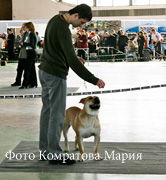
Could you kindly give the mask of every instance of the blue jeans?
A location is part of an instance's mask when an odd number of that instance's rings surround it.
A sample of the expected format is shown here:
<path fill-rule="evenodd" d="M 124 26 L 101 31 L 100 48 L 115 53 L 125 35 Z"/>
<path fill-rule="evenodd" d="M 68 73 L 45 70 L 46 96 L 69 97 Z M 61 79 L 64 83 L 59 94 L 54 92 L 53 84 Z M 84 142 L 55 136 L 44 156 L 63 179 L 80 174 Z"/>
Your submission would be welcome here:
<path fill-rule="evenodd" d="M 39 148 L 42 152 L 46 151 L 46 155 L 49 153 L 55 153 L 58 155 L 62 153 L 62 150 L 59 144 L 63 127 L 65 115 L 66 103 L 66 88 L 67 90 L 66 80 L 50 74 L 45 72 L 41 70 L 39 70 L 39 77 L 42 87 L 42 100 L 43 104 L 41 112 L 40 121 L 40 131 Z"/>

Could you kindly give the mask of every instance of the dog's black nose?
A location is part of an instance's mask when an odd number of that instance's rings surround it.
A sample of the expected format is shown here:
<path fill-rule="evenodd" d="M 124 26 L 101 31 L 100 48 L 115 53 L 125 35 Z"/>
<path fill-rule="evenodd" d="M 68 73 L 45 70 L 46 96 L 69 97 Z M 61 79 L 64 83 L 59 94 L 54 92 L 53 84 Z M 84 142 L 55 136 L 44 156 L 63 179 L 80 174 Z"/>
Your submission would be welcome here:
<path fill-rule="evenodd" d="M 100 104 L 100 99 L 97 97 L 95 97 L 94 102 L 96 104 Z"/>

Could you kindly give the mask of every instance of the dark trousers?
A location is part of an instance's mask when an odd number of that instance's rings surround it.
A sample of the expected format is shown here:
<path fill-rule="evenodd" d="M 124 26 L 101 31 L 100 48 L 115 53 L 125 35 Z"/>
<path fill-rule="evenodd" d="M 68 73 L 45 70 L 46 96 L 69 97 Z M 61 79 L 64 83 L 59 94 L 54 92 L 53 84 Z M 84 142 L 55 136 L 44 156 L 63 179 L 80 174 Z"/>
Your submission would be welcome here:
<path fill-rule="evenodd" d="M 156 46 L 153 47 L 155 48 L 155 52 L 159 52 L 157 53 L 161 54 L 161 42 L 159 41 Z M 154 46 L 155 45 L 156 42 L 153 42 Z"/>
<path fill-rule="evenodd" d="M 78 50 L 78 56 L 83 58 L 84 60 L 85 58 L 85 51 L 83 50 Z"/>
<path fill-rule="evenodd" d="M 17 68 L 17 72 L 16 81 L 14 81 L 18 84 L 21 84 L 21 80 L 24 69 L 25 63 L 25 59 L 19 59 Z"/>
<path fill-rule="evenodd" d="M 140 59 L 143 60 L 142 57 L 143 59 L 143 46 L 139 46 L 138 48 L 138 52 L 140 56 Z"/>
<path fill-rule="evenodd" d="M 125 46 L 119 46 L 119 50 L 123 52 L 124 54 L 125 52 Z"/>
<path fill-rule="evenodd" d="M 13 46 L 9 46 L 8 49 L 8 59 L 10 60 L 14 60 L 15 58 L 14 51 L 14 47 Z"/>
<path fill-rule="evenodd" d="M 30 85 L 33 86 L 37 86 L 37 79 L 35 66 L 36 52 L 33 50 L 27 50 L 27 59 L 25 61 L 24 77 L 24 79 L 22 85 L 22 86 L 26 86 L 26 87 Z"/>

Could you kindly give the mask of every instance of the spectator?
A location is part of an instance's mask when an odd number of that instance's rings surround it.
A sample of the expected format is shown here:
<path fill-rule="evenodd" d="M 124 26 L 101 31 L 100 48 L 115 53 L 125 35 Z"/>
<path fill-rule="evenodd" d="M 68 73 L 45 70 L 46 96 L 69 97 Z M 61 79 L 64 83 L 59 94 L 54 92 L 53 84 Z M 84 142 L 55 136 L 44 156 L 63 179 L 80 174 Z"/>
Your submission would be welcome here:
<path fill-rule="evenodd" d="M 74 47 L 77 48 L 77 43 L 79 42 L 80 38 L 80 34 L 81 33 L 77 32 L 74 38 Z"/>
<path fill-rule="evenodd" d="M 100 42 L 100 46 L 103 47 L 108 47 L 109 45 L 109 40 L 108 42 L 109 34 L 106 30 L 104 34 L 104 35 Z"/>
<path fill-rule="evenodd" d="M 123 52 L 124 54 L 125 52 L 125 48 L 128 44 L 128 38 L 125 34 L 124 36 L 124 32 L 122 30 L 121 33 L 119 37 L 118 44 L 119 50 Z"/>
<path fill-rule="evenodd" d="M 95 53 L 96 53 L 97 44 L 97 40 L 98 41 L 96 36 L 95 33 L 96 32 L 91 32 L 89 42 L 88 41 L 89 47 L 89 52 L 92 53 L 90 52 Z"/>
<path fill-rule="evenodd" d="M 117 47 L 118 39 L 118 35 L 116 34 L 114 29 L 112 29 L 111 32 L 112 36 L 113 34 L 116 40 L 116 44 L 115 49 Z"/>
<path fill-rule="evenodd" d="M 27 22 L 29 23 L 25 23 L 25 28 L 28 33 L 28 37 L 24 40 L 23 45 L 25 48 L 27 53 L 27 57 L 25 61 L 24 78 L 22 84 L 22 86 L 18 89 L 26 89 L 28 87 L 30 88 L 37 87 L 37 80 L 35 66 L 36 53 L 37 39 L 35 32 L 35 28 L 33 23 L 31 22 Z"/>
<path fill-rule="evenodd" d="M 148 48 L 149 46 L 149 38 L 147 33 L 145 31 L 144 33 L 145 43 L 144 48 Z"/>
<path fill-rule="evenodd" d="M 137 56 L 136 53 L 138 49 L 137 35 L 138 34 L 134 34 L 132 38 L 130 40 L 131 44 L 130 42 L 131 49 L 131 53 L 132 52 L 136 60 Z"/>
<path fill-rule="evenodd" d="M 37 40 L 37 44 L 41 39 L 38 32 L 36 32 Z"/>
<path fill-rule="evenodd" d="M 19 35 L 17 35 L 17 38 L 15 40 L 15 45 L 16 49 L 20 49 L 21 48 L 21 44 L 20 44 L 23 34 L 23 30 L 21 28 Z"/>
<path fill-rule="evenodd" d="M 159 52 L 157 53 L 161 54 L 161 34 L 159 33 L 154 29 L 152 29 L 151 45 L 151 47 L 154 43 L 155 52 Z"/>
<path fill-rule="evenodd" d="M 60 139 L 64 122 L 65 115 L 66 97 L 66 79 L 68 72 L 70 66 L 75 73 L 79 75 L 83 79 L 101 88 L 105 85 L 103 81 L 98 79 L 94 75 L 90 73 L 77 57 L 73 46 L 69 24 L 71 24 L 75 27 L 82 26 L 87 22 L 91 20 L 92 16 L 91 8 L 85 4 L 81 4 L 70 10 L 67 13 L 55 15 L 49 22 L 46 28 L 43 53 L 41 57 L 42 62 L 39 66 L 39 76 L 42 87 L 42 98 L 43 106 L 41 111 L 40 124 L 40 136 L 39 147 L 41 151 L 46 157 L 48 153 L 59 156 L 62 154 L 62 150 L 60 146 Z M 49 161 L 50 164 L 62 164 L 63 159 L 58 159 L 50 160 Z M 75 161 L 66 158 L 65 165 L 73 164 Z M 47 160 L 45 157 L 43 160 Z"/>
<path fill-rule="evenodd" d="M 145 40 L 144 35 L 142 31 L 141 30 L 138 34 L 137 43 L 138 41 L 138 51 L 140 60 L 143 60 L 143 49 L 145 42 Z"/>
<path fill-rule="evenodd" d="M 25 30 L 25 23 L 23 23 L 22 26 L 21 30 L 23 30 L 19 32 L 21 32 L 22 36 L 18 43 L 18 46 L 21 46 L 21 48 L 19 52 L 18 60 L 17 71 L 16 79 L 14 83 L 10 85 L 13 86 L 20 86 L 21 84 L 22 75 L 24 70 L 25 65 L 25 61 L 27 57 L 27 55 L 25 47 L 22 46 L 22 44 L 26 38 L 27 38 L 28 34 Z"/>
<path fill-rule="evenodd" d="M 77 48 L 88 48 L 88 38 L 86 34 L 85 35 L 85 30 L 81 29 L 83 30 L 79 30 L 80 36 L 79 35 L 79 40 L 77 42 Z M 85 50 L 81 49 L 79 50 L 78 51 L 78 56 L 83 58 L 84 60 L 85 58 Z"/>
<path fill-rule="evenodd" d="M 97 29 L 96 28 L 95 33 L 97 35 L 95 35 L 97 38 L 97 43 L 96 41 L 98 47 L 100 42 L 99 30 Z"/>
<path fill-rule="evenodd" d="M 113 47 L 110 49 L 110 53 L 112 54 L 115 54 L 116 52 L 116 38 L 114 34 L 114 32 L 115 31 L 111 30 L 111 33 L 108 39 L 109 47 Z"/>
<path fill-rule="evenodd" d="M 10 60 L 14 60 L 15 59 L 14 50 L 15 36 L 12 31 L 12 29 L 8 29 L 8 37 L 7 42 L 8 56 L 9 56 L 8 59 Z"/>

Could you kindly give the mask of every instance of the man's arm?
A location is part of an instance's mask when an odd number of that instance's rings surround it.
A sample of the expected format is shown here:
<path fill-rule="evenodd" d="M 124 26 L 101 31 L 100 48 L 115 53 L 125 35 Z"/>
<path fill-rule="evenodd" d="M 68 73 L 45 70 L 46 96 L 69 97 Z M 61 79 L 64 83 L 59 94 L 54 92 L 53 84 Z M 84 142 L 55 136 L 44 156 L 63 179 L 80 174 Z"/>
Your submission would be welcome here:
<path fill-rule="evenodd" d="M 64 53 L 68 63 L 71 68 L 78 76 L 86 81 L 87 81 L 95 85 L 97 85 L 99 78 L 95 77 L 80 61 L 77 57 L 72 43 L 71 35 L 70 30 L 66 31 L 64 29 L 60 29 L 62 30 L 58 31 L 58 36 L 59 40 L 63 53 Z M 64 35 L 65 33 L 65 37 L 64 39 Z M 101 83 L 98 84 L 102 85 Z"/>

